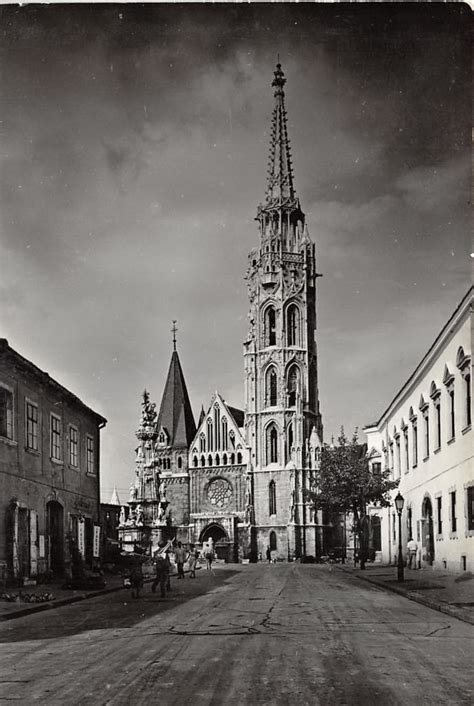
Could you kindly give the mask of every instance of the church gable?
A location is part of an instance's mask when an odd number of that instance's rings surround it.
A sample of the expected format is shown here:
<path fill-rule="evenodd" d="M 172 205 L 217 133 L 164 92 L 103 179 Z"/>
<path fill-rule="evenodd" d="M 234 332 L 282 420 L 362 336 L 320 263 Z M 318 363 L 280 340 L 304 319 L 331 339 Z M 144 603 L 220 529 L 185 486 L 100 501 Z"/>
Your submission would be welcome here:
<path fill-rule="evenodd" d="M 191 446 L 189 464 L 191 468 L 242 465 L 247 465 L 247 452 L 242 434 L 239 427 L 243 422 L 244 416 L 242 411 L 226 405 L 225 401 L 217 391 L 212 399 L 207 413 L 203 416 Z"/>

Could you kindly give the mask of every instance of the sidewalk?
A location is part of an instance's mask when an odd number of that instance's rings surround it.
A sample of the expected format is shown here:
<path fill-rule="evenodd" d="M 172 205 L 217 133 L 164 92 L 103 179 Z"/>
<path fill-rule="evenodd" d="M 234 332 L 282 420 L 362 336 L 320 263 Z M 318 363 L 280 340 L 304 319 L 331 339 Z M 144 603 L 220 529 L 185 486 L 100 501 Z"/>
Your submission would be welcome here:
<path fill-rule="evenodd" d="M 364 572 L 350 564 L 334 566 L 345 572 L 385 589 L 396 593 L 433 609 L 474 625 L 474 575 L 469 572 L 459 575 L 455 575 L 442 571 L 436 571 L 430 568 L 424 568 L 416 570 L 404 569 L 404 582 L 397 582 L 397 566 L 367 564 Z"/>
<path fill-rule="evenodd" d="M 106 586 L 100 589 L 86 590 L 73 590 L 63 589 L 61 584 L 44 584 L 33 586 L 26 586 L 21 589 L 0 589 L 0 595 L 6 593 L 14 595 L 20 595 L 20 600 L 13 602 L 4 600 L 0 600 L 0 622 L 24 616 L 30 614 L 54 608 L 101 595 L 118 591 L 123 589 L 123 577 L 116 575 L 108 575 L 106 578 Z M 29 602 L 21 598 L 23 596 L 33 594 L 40 596 L 47 594 L 52 594 L 55 598 L 42 602 Z"/>

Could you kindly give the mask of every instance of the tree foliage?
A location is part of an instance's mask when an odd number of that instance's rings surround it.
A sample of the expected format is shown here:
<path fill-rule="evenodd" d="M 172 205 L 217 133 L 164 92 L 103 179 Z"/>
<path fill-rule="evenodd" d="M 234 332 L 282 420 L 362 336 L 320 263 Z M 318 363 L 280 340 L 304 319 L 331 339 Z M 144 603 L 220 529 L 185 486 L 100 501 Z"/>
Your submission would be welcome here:
<path fill-rule="evenodd" d="M 389 492 L 398 486 L 399 481 L 390 479 L 390 470 L 381 470 L 373 471 L 369 463 L 366 444 L 359 444 L 357 428 L 350 441 L 346 436 L 343 428 L 338 439 L 338 445 L 334 447 L 324 446 L 321 452 L 320 466 L 314 474 L 313 485 L 309 495 L 316 509 L 322 509 L 332 514 L 339 513 L 352 513 L 354 521 L 354 530 L 358 534 L 362 568 L 364 565 L 368 550 L 367 511 L 369 504 L 384 507 L 390 505 Z"/>

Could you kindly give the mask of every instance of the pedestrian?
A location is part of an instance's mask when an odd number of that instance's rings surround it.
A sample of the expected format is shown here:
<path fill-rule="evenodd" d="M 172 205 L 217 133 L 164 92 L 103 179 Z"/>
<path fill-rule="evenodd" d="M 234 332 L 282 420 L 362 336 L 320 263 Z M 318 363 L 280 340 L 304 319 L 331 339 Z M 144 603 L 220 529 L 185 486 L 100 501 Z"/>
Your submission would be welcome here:
<path fill-rule="evenodd" d="M 276 564 L 277 558 L 277 553 L 276 549 L 272 549 L 270 553 L 271 559 L 271 563 Z"/>
<path fill-rule="evenodd" d="M 177 547 L 175 551 L 175 555 L 177 567 L 177 578 L 179 579 L 184 578 L 184 572 L 183 567 L 188 555 L 187 550 L 183 547 L 181 542 L 178 542 Z"/>
<path fill-rule="evenodd" d="M 132 598 L 139 598 L 140 591 L 143 586 L 143 579 L 142 564 L 140 559 L 132 568 L 130 575 L 130 579 L 131 593 Z"/>
<path fill-rule="evenodd" d="M 206 568 L 209 570 L 213 569 L 212 568 L 212 563 L 214 559 L 214 551 L 211 549 L 207 549 L 205 554 L 206 564 Z"/>
<path fill-rule="evenodd" d="M 411 536 L 407 544 L 408 560 L 408 568 L 411 569 L 413 563 L 413 568 L 416 569 L 417 567 L 417 558 L 418 546 L 416 542 Z"/>
<path fill-rule="evenodd" d="M 196 546 L 192 544 L 190 546 L 190 551 L 188 560 L 189 572 L 189 578 L 196 578 L 195 571 L 199 554 L 198 550 L 194 547 Z"/>
<path fill-rule="evenodd" d="M 271 551 L 269 546 L 267 546 L 266 553 L 266 558 L 269 564 L 270 562 L 271 564 Z"/>
<path fill-rule="evenodd" d="M 152 592 L 155 593 L 158 583 L 160 587 L 160 594 L 163 599 L 167 595 L 165 591 L 170 589 L 170 563 L 168 554 L 165 555 L 158 553 L 155 557 L 155 568 L 156 576 L 152 584 Z"/>

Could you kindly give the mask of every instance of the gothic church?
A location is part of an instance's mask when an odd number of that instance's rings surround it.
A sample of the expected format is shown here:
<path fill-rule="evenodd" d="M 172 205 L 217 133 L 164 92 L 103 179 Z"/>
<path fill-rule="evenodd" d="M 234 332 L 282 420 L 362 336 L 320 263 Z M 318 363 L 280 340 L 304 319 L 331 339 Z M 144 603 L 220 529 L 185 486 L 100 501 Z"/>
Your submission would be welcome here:
<path fill-rule="evenodd" d="M 174 339 L 174 348 L 159 413 L 144 392 L 136 455 L 136 476 L 130 492 L 130 512 L 127 520 L 123 510 L 119 531 L 124 547 L 131 550 L 138 544 L 152 550 L 162 539 L 177 539 L 187 543 L 204 543 L 212 537 L 218 556 L 228 561 L 257 560 L 270 546 L 282 560 L 311 556 L 318 557 L 323 553 L 324 527 L 320 513 L 315 513 L 305 495 L 318 462 L 322 438 L 322 423 L 319 407 L 316 340 L 316 272 L 315 245 L 311 242 L 294 185 L 284 94 L 285 77 L 278 63 L 273 82 L 275 104 L 272 117 L 268 179 L 265 202 L 257 207 L 260 244 L 250 252 L 247 274 L 249 305 L 249 330 L 244 346 L 245 392 L 245 412 L 229 406 L 217 391 L 213 395 L 207 412 L 203 408 L 196 427 Z"/>

